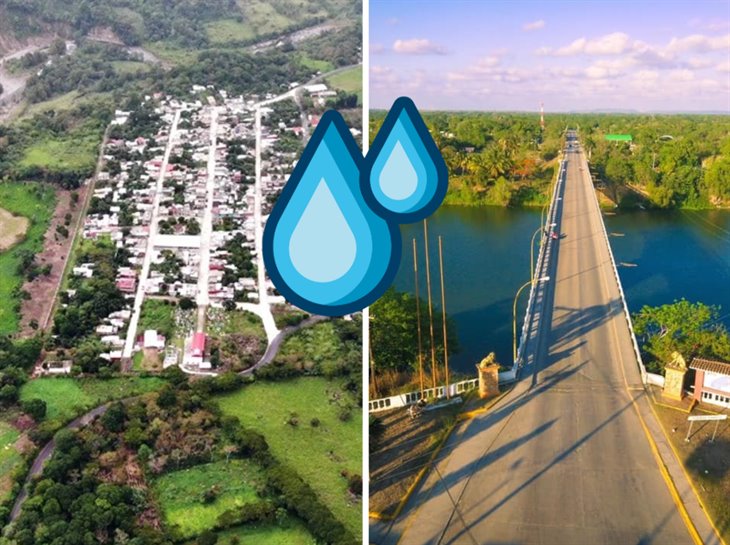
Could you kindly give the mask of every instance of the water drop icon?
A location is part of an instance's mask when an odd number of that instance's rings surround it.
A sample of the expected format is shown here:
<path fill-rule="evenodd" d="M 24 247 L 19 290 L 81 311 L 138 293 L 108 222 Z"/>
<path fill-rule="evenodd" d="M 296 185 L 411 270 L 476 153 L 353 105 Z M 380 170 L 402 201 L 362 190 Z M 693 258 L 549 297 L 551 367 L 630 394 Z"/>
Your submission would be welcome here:
<path fill-rule="evenodd" d="M 360 179 L 363 158 L 341 115 L 334 111 L 328 111 L 323 116 L 283 190 L 266 224 L 263 239 L 263 257 L 268 274 L 281 294 L 298 307 L 313 313 L 334 316 L 357 311 L 374 302 L 392 282 L 400 261 L 400 232 L 398 226 L 375 213 L 367 204 L 361 192 Z"/>
<path fill-rule="evenodd" d="M 392 222 L 411 223 L 427 217 L 437 209 L 445 196 L 448 183 L 448 172 L 444 161 L 414 103 L 408 97 L 401 97 L 395 101 L 373 143 L 367 156 L 361 175 L 361 188 L 367 204 L 380 215 Z"/>

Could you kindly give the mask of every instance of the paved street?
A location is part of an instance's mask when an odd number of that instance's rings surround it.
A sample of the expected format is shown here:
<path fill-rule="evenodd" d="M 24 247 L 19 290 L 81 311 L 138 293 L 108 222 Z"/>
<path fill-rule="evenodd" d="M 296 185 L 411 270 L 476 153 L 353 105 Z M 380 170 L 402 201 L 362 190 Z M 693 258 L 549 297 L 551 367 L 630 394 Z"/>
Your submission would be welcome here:
<path fill-rule="evenodd" d="M 123 353 L 123 358 L 128 361 L 133 356 L 133 350 L 136 339 L 137 328 L 145 295 L 144 288 L 147 279 L 150 273 L 155 236 L 158 229 L 158 219 L 161 197 L 168 163 L 177 135 L 177 128 L 180 117 L 181 111 L 176 109 L 169 133 L 168 140 L 161 164 L 154 195 L 152 214 L 149 226 L 149 235 L 147 241 L 147 246 L 141 271 L 137 280 L 137 289 Z"/>
<path fill-rule="evenodd" d="M 533 363 L 522 371 L 520 382 L 491 410 L 457 429 L 439 456 L 440 462 L 413 496 L 402 517 L 389 530 L 377 526 L 372 543 L 443 544 L 687 544 L 693 541 L 662 473 L 645 430 L 645 419 L 655 433 L 655 421 L 648 422 L 646 403 L 638 369 L 602 229 L 600 214 L 579 152 L 567 152 L 567 178 L 558 210 L 560 241 L 554 241 L 544 319 Z M 460 505 L 456 513 L 449 495 Z"/>
<path fill-rule="evenodd" d="M 219 108 L 211 108 L 209 153 L 207 162 L 206 197 L 206 203 L 201 228 L 201 240 L 197 303 L 198 307 L 198 318 L 197 331 L 205 332 L 206 311 L 210 302 L 209 289 L 211 241 L 213 229 L 213 207 L 215 187 L 216 152 Z"/>

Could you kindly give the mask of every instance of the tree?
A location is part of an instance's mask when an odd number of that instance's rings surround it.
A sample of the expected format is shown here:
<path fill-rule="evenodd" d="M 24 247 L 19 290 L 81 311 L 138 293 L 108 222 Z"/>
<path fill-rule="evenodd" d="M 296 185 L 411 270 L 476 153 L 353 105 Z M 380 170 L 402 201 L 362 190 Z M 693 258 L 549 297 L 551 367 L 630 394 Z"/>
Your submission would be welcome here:
<path fill-rule="evenodd" d="M 11 405 L 17 402 L 18 398 L 18 391 L 17 387 L 11 384 L 6 384 L 0 388 L 0 404 L 6 406 Z"/>
<path fill-rule="evenodd" d="M 412 369 L 417 362 L 418 350 L 416 300 L 414 296 L 408 293 L 397 292 L 394 288 L 390 288 L 380 299 L 373 304 L 371 312 L 371 336 L 375 369 L 391 369 L 401 371 Z M 420 303 L 421 321 L 423 332 L 423 348 L 425 353 L 430 352 L 430 340 L 428 336 L 428 307 L 423 299 Z M 453 324 L 447 318 L 448 345 L 450 353 L 456 352 L 458 344 Z M 435 312 L 434 317 L 434 330 L 441 333 L 441 312 Z M 443 345 L 440 333 L 435 340 L 438 359 L 442 357 Z"/>
<path fill-rule="evenodd" d="M 46 416 L 47 406 L 46 402 L 43 399 L 34 398 L 23 402 L 21 406 L 22 411 L 29 415 L 37 422 L 41 420 Z"/>
<path fill-rule="evenodd" d="M 512 197 L 512 188 L 509 182 L 504 177 L 500 176 L 496 181 L 490 192 L 490 201 L 501 206 L 505 206 L 509 205 Z"/>
<path fill-rule="evenodd" d="M 197 545 L 216 545 L 218 542 L 218 535 L 214 532 L 210 530 L 207 530 L 201 534 L 197 539 Z"/>
<path fill-rule="evenodd" d="M 724 199 L 730 199 L 730 156 L 724 156 L 712 162 L 705 175 L 705 183 L 709 191 L 711 196 L 715 196 Z"/>
<path fill-rule="evenodd" d="M 137 455 L 139 459 L 142 464 L 146 464 L 152 456 L 153 452 L 151 448 L 146 444 L 143 444 L 138 448 Z"/>
<path fill-rule="evenodd" d="M 173 388 L 168 385 L 160 390 L 158 397 L 156 402 L 159 407 L 163 409 L 167 409 L 173 407 L 177 402 L 177 397 L 175 392 Z"/>
<path fill-rule="evenodd" d="M 196 306 L 194 301 L 190 298 L 186 297 L 182 297 L 179 301 L 179 306 L 181 310 L 190 310 L 194 308 Z"/>
<path fill-rule="evenodd" d="M 724 326 L 719 322 L 720 310 L 718 306 L 709 306 L 702 303 L 691 303 L 682 299 L 671 304 L 654 307 L 646 306 L 633 316 L 634 329 L 642 341 L 642 350 L 651 357 L 646 363 L 649 370 L 655 372 L 661 372 L 666 362 L 670 361 L 672 352 L 679 352 L 687 361 L 696 356 L 724 359 L 730 359 L 730 337 Z"/>
<path fill-rule="evenodd" d="M 102 426 L 108 431 L 116 433 L 123 429 L 126 416 L 126 411 L 122 402 L 114 402 L 107 410 L 104 414 L 101 419 Z"/>

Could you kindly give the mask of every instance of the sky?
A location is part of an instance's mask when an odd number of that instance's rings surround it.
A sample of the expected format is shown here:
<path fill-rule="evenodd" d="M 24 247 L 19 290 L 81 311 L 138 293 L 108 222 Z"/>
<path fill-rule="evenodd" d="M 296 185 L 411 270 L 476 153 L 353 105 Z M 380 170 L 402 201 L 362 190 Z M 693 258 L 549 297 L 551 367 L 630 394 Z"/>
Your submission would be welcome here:
<path fill-rule="evenodd" d="M 422 110 L 505 110 L 538 111 L 542 101 L 546 112 L 631 110 L 640 111 L 718 111 L 730 114 L 730 0 L 599 1 L 447 0 L 370 0 L 370 107 L 387 109 L 398 96 L 409 95 Z"/>

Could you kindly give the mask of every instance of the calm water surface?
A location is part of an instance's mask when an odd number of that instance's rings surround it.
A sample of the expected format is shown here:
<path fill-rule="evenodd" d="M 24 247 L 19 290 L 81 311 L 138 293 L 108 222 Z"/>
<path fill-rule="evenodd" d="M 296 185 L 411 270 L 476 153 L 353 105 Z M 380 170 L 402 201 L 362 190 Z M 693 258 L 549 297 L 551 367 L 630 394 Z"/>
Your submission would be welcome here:
<path fill-rule="evenodd" d="M 512 304 L 517 289 L 530 278 L 530 240 L 540 221 L 540 209 L 506 209 L 494 207 L 442 207 L 429 221 L 429 240 L 431 255 L 432 294 L 436 303 L 440 301 L 437 236 L 443 236 L 447 310 L 456 324 L 460 347 L 459 353 L 449 360 L 455 370 L 472 373 L 474 364 L 491 351 L 495 351 L 500 362 L 510 362 L 512 350 Z M 669 212 L 637 211 L 608 215 L 605 219 L 616 261 L 635 266 L 621 266 L 619 270 L 631 312 L 637 311 L 644 305 L 660 305 L 683 297 L 689 300 L 721 305 L 725 323 L 730 324 L 730 211 Z M 421 296 L 425 298 L 425 267 L 422 223 L 403 226 L 403 259 L 395 283 L 397 289 L 407 291 L 414 290 L 412 239 L 417 238 Z M 523 317 L 528 291 L 524 289 L 518 307 L 518 328 Z"/>

